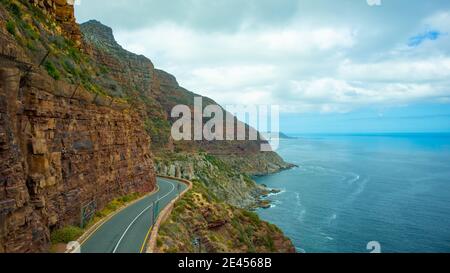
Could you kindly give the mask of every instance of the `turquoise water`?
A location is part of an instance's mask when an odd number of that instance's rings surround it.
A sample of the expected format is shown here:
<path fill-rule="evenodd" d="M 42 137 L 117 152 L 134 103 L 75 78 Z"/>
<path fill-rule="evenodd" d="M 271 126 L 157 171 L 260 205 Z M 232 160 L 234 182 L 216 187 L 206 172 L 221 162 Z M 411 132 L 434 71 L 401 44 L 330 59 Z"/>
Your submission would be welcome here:
<path fill-rule="evenodd" d="M 278 152 L 286 161 L 298 164 L 299 168 L 266 177 L 257 178 L 258 182 L 273 188 L 283 189 L 281 193 L 267 197 L 274 202 L 271 209 L 257 211 L 262 218 L 279 226 L 293 241 L 298 251 L 310 253 L 319 252 L 367 252 L 367 242 L 376 241 L 380 243 L 382 252 L 450 252 L 450 134 L 411 134 L 367 135 L 315 135 L 303 136 L 295 140 L 283 140 Z"/>

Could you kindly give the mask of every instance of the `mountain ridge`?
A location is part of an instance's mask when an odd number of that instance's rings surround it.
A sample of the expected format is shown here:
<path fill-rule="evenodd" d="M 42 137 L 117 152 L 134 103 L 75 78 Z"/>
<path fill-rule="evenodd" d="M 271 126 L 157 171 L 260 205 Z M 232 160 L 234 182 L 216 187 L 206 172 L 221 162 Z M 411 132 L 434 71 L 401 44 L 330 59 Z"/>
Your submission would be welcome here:
<path fill-rule="evenodd" d="M 193 179 L 195 188 L 186 203 L 181 202 L 178 211 L 198 219 L 199 236 L 209 243 L 208 252 L 218 252 L 227 239 L 234 243 L 226 251 L 250 250 L 286 252 L 293 251 L 292 243 L 279 231 L 243 209 L 255 206 L 268 190 L 252 181 L 250 175 L 271 173 L 290 167 L 275 152 L 260 153 L 259 146 L 265 140 L 226 142 L 188 141 L 176 143 L 170 137 L 171 120 L 170 113 L 173 106 L 181 103 L 192 106 L 196 94 L 181 87 L 174 76 L 164 71 L 156 69 L 149 58 L 126 51 L 115 41 L 112 30 L 96 21 L 79 26 L 73 15 L 73 7 L 64 0 L 0 0 L 0 75 L 0 156 L 2 163 L 0 170 L 0 252 L 48 252 L 52 233 L 68 225 L 78 225 L 83 222 L 82 208 L 95 201 L 97 212 L 105 207 L 112 199 L 132 193 L 144 194 L 154 189 L 156 173 L 168 173 L 173 176 Z M 226 225 L 238 221 L 247 222 L 262 233 L 250 235 L 240 225 Z M 221 231 L 209 228 L 212 221 L 223 224 L 222 228 L 230 237 L 213 240 Z M 191 228 L 175 214 L 170 217 L 170 223 L 180 228 Z M 195 208 L 190 205 L 193 197 L 207 198 L 209 203 L 195 203 Z M 180 235 L 180 250 L 189 249 L 186 237 Z M 243 243 L 236 238 L 237 232 L 247 238 Z M 160 237 L 160 243 L 170 245 L 166 237 Z M 217 211 L 213 220 L 207 210 Z M 216 104 L 213 100 L 205 98 L 206 103 Z M 277 248 L 273 248 L 272 239 L 276 241 Z M 272 240 L 262 240 L 262 234 Z"/>

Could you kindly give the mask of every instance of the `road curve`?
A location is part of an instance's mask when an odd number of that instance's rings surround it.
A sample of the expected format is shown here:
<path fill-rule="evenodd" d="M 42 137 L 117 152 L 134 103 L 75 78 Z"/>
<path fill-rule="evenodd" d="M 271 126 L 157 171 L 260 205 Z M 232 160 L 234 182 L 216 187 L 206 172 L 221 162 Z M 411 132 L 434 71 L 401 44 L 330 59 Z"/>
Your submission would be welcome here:
<path fill-rule="evenodd" d="M 158 214 L 174 199 L 187 188 L 187 185 L 175 180 L 164 178 L 157 178 L 157 183 L 159 187 L 159 191 L 133 204 L 118 213 L 102 225 L 81 245 L 81 253 L 142 253 L 150 230 L 157 218 L 152 216 L 156 207 Z"/>

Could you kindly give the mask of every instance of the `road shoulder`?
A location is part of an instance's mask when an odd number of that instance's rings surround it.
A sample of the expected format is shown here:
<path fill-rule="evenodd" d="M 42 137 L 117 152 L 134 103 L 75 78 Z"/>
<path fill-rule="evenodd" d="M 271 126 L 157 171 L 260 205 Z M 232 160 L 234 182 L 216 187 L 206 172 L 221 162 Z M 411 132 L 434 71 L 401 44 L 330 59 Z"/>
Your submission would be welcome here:
<path fill-rule="evenodd" d="M 156 185 L 155 189 L 151 192 L 129 203 L 108 215 L 97 222 L 86 230 L 86 232 L 76 241 L 81 245 L 82 245 L 98 230 L 107 222 L 115 216 L 127 208 L 156 193 L 159 192 L 159 187 L 160 186 Z"/>
<path fill-rule="evenodd" d="M 149 240 L 147 244 L 146 253 L 154 253 L 156 246 L 157 238 L 160 226 L 168 219 L 174 207 L 175 203 L 181 199 L 188 191 L 192 189 L 192 182 L 188 180 L 173 177 L 163 176 L 157 176 L 159 177 L 178 181 L 183 183 L 187 185 L 187 188 L 176 198 L 169 203 L 159 214 L 155 224 L 153 226 L 149 231 Z"/>

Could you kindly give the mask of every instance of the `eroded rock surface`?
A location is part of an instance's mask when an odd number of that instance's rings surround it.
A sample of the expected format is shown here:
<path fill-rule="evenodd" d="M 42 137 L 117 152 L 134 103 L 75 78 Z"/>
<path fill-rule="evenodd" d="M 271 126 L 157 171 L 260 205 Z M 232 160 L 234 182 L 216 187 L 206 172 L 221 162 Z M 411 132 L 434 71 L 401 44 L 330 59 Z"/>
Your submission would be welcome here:
<path fill-rule="evenodd" d="M 51 16 L 53 16 L 59 24 L 60 31 L 79 46 L 81 45 L 81 33 L 78 25 L 75 18 L 74 11 L 74 6 L 75 0 L 28 0 L 29 2 L 38 7 L 43 11 Z"/>
<path fill-rule="evenodd" d="M 76 86 L 53 80 L 43 72 L 25 72 L 19 68 L 1 66 L 0 71 L 0 158 L 2 162 L 0 169 L 0 252 L 32 252 L 47 251 L 49 242 L 49 236 L 51 229 L 71 224 L 80 225 L 82 207 L 92 201 L 100 208 L 116 197 L 133 192 L 145 193 L 153 190 L 155 186 L 155 175 L 150 147 L 150 140 L 143 127 L 141 117 L 136 113 L 122 107 L 98 105 L 90 94 L 81 88 L 76 92 Z"/>

